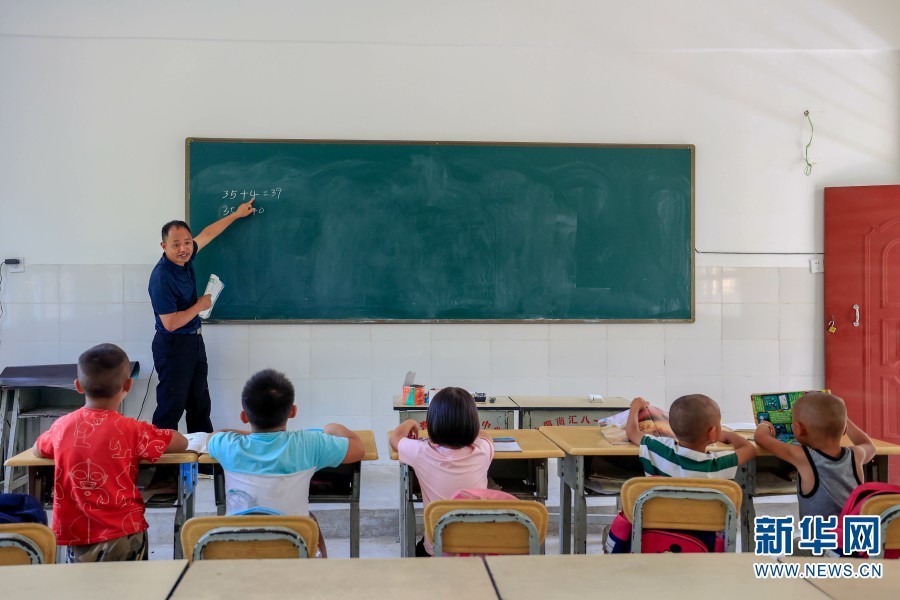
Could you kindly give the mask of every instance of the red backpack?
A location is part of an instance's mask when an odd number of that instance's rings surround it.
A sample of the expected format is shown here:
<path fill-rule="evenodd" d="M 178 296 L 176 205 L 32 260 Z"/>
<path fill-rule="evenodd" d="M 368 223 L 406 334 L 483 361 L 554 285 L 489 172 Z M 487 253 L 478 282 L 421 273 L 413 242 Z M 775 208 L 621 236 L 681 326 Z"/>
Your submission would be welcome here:
<path fill-rule="evenodd" d="M 861 514 L 861 508 L 866 501 L 876 496 L 887 494 L 900 494 L 900 486 L 892 484 L 875 482 L 869 482 L 857 486 L 848 498 L 838 518 L 837 534 L 838 538 L 838 549 L 843 548 L 843 524 L 845 516 L 856 516 Z M 900 558 L 900 549 L 885 550 L 884 558 Z M 859 558 L 868 558 L 867 553 L 857 552 L 850 555 Z"/>
<path fill-rule="evenodd" d="M 716 532 L 677 530 L 644 529 L 641 538 L 641 553 L 697 553 L 724 552 L 724 537 Z M 620 553 L 631 553 L 632 524 L 621 510 L 611 523 L 604 545 L 605 552 L 609 554 Z"/>

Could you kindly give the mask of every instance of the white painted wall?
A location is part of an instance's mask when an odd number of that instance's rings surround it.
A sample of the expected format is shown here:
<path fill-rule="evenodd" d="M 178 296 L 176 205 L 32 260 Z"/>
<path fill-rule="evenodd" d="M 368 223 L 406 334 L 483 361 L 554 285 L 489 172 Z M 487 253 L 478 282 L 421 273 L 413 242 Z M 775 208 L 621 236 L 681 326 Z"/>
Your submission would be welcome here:
<path fill-rule="evenodd" d="M 354 426 L 386 430 L 394 421 L 386 400 L 409 367 L 428 383 L 469 385 L 493 393 L 642 393 L 661 404 L 683 391 L 706 391 L 721 401 L 728 417 L 742 416 L 748 391 L 822 384 L 821 278 L 803 271 L 810 253 L 821 250 L 821 199 L 824 186 L 897 183 L 900 167 L 898 100 L 900 5 L 889 0 L 639 1 L 331 1 L 266 0 L 253 2 L 33 2 L 0 0 L 0 257 L 25 256 L 28 271 L 3 277 L 4 318 L 0 319 L 0 365 L 73 360 L 91 341 L 120 341 L 148 367 L 152 324 L 145 289 L 148 269 L 158 256 L 158 226 L 184 214 L 184 137 L 497 140 L 632 143 L 691 143 L 696 145 L 696 247 L 702 251 L 753 252 L 757 255 L 699 255 L 697 325 L 235 326 L 206 328 L 219 423 L 232 421 L 241 380 L 258 366 L 281 366 L 295 378 L 307 405 L 301 425 L 336 417 Z M 813 176 L 803 175 L 802 149 L 810 133 L 802 112 L 809 109 L 815 125 Z"/>

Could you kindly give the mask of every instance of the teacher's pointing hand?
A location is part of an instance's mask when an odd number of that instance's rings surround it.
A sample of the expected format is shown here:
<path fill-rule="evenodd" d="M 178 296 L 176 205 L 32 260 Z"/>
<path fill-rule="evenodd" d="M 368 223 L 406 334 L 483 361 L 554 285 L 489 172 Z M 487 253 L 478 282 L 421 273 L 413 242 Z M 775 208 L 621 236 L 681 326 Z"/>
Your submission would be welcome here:
<path fill-rule="evenodd" d="M 236 214 L 238 218 L 242 218 L 248 216 L 254 212 L 253 204 L 255 200 L 254 199 L 242 204 L 236 209 L 234 214 Z"/>

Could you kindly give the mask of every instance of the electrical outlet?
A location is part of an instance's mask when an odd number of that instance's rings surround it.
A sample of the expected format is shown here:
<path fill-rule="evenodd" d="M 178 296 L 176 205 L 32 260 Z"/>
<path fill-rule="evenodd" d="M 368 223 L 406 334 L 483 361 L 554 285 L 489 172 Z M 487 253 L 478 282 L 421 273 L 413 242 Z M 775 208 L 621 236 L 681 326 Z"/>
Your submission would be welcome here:
<path fill-rule="evenodd" d="M 4 262 L 8 273 L 25 272 L 25 267 L 24 258 L 20 257 L 15 257 L 10 259 L 6 259 Z"/>
<path fill-rule="evenodd" d="M 816 258 L 810 258 L 809 262 L 810 273 L 824 273 L 824 258 L 820 257 Z"/>

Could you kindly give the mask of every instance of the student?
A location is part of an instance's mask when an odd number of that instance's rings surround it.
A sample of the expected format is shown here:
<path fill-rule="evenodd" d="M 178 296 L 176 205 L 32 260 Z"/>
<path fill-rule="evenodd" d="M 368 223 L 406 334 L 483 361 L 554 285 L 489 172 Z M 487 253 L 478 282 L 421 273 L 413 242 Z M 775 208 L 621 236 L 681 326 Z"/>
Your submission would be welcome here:
<path fill-rule="evenodd" d="M 634 398 L 625 428 L 630 441 L 640 447 L 639 458 L 646 475 L 651 476 L 693 477 L 734 479 L 739 465 L 747 462 L 756 456 L 756 449 L 743 437 L 733 432 L 722 431 L 720 410 L 717 404 L 707 396 L 699 394 L 681 396 L 673 403 L 669 411 L 669 422 L 676 439 L 644 435 L 639 428 L 639 413 L 650 405 L 642 398 Z M 719 452 L 708 452 L 707 446 L 718 441 L 732 445 L 735 449 Z"/>
<path fill-rule="evenodd" d="M 768 421 L 761 422 L 755 431 L 754 440 L 760 447 L 796 467 L 798 472 L 798 501 L 800 518 L 817 515 L 826 517 L 839 515 L 852 490 L 864 481 L 862 466 L 874 457 L 875 448 L 869 437 L 847 418 L 845 402 L 840 398 L 825 392 L 809 392 L 800 397 L 793 406 L 792 412 L 794 437 L 799 444 L 787 444 L 776 439 L 774 426 Z M 841 439 L 845 432 L 853 444 L 849 447 L 841 447 Z"/>
<path fill-rule="evenodd" d="M 251 432 L 231 430 L 214 433 L 207 442 L 208 453 L 220 463 L 225 472 L 227 509 L 230 514 L 256 508 L 272 509 L 288 515 L 309 516 L 309 487 L 312 476 L 319 469 L 360 461 L 365 453 L 362 441 L 356 434 L 342 425 L 330 423 L 323 430 L 287 431 L 287 421 L 297 415 L 294 386 L 285 375 L 272 369 L 265 369 L 253 375 L 243 387 L 241 421 L 250 424 Z M 321 534 L 319 549 L 323 557 L 327 555 Z"/>
<path fill-rule="evenodd" d="M 398 452 L 399 460 L 413 468 L 422 490 L 424 506 L 435 500 L 450 499 L 457 491 L 467 488 L 488 488 L 487 473 L 494 456 L 494 447 L 489 437 L 480 435 L 480 422 L 474 399 L 467 391 L 460 388 L 452 387 L 440 390 L 430 402 L 427 413 L 428 440 L 417 440 L 419 429 L 416 420 L 407 420 L 392 431 L 389 438 L 390 446 Z M 416 557 L 432 556 L 432 544 L 423 538 L 416 544 Z"/>
<path fill-rule="evenodd" d="M 156 462 L 164 452 L 183 452 L 187 447 L 186 437 L 171 429 L 158 429 L 153 425 L 123 416 L 117 410 L 132 386 L 128 357 L 122 349 L 112 344 L 101 344 L 86 351 L 79 357 L 76 390 L 85 396 L 85 406 L 62 417 L 37 439 L 33 449 L 36 456 L 55 459 L 55 486 L 52 527 L 59 544 L 67 545 L 67 562 L 145 560 L 147 555 L 147 523 L 144 517 L 144 503 L 135 481 L 139 461 Z"/>

